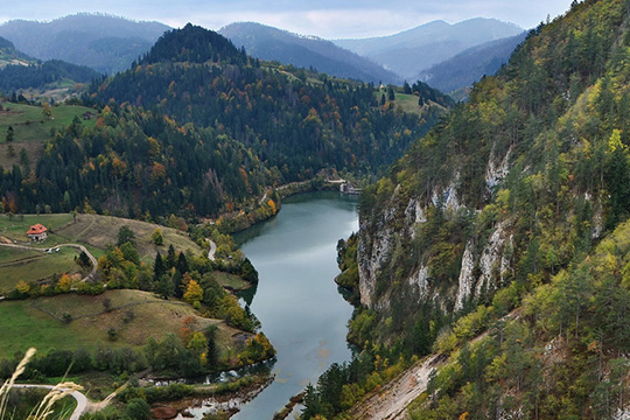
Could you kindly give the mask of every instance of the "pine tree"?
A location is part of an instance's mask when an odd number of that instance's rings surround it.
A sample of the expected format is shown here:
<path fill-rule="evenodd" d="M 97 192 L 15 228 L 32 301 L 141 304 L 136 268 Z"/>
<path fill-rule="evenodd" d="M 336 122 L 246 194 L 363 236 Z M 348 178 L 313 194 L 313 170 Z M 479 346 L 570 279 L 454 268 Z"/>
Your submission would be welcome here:
<path fill-rule="evenodd" d="M 393 101 L 395 100 L 395 93 L 392 87 L 390 86 L 389 86 L 387 91 L 388 93 L 388 100 Z"/>
<path fill-rule="evenodd" d="M 12 126 L 9 126 L 7 130 L 6 137 L 6 142 L 8 142 L 9 143 L 14 141 L 14 130 Z"/>
<path fill-rule="evenodd" d="M 188 272 L 189 272 L 189 268 L 187 260 L 185 255 L 182 251 L 181 253 L 180 251 L 179 256 L 177 263 L 176 270 L 182 275 Z"/>
<path fill-rule="evenodd" d="M 169 245 L 167 257 L 166 262 L 166 267 L 171 268 L 175 267 L 177 260 L 176 253 L 174 248 L 172 244 L 170 245 Z"/>
<path fill-rule="evenodd" d="M 158 252 L 156 255 L 154 265 L 154 281 L 156 282 L 160 281 L 161 277 L 166 273 L 166 268 L 164 265 L 164 263 L 160 253 Z"/>

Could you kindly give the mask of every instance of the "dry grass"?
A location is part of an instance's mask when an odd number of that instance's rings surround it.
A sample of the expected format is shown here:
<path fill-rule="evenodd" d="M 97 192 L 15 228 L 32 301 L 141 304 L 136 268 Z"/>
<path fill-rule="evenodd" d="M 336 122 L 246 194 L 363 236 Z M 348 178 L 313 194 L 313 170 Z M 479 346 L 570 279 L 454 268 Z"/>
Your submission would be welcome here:
<path fill-rule="evenodd" d="M 165 255 L 171 243 L 177 250 L 184 251 L 189 250 L 196 254 L 203 253 L 202 249 L 196 244 L 183 232 L 177 230 L 145 222 L 135 220 L 97 215 L 83 214 L 78 216 L 77 223 L 70 223 L 55 232 L 70 241 L 88 244 L 100 249 L 104 249 L 109 245 L 116 243 L 118 232 L 122 226 L 128 226 L 136 236 L 136 244 L 141 257 L 152 261 L 158 251 Z M 158 227 L 162 231 L 164 246 L 155 246 L 151 240 L 151 236 Z"/>
<path fill-rule="evenodd" d="M 62 382 L 52 387 L 50 390 L 32 410 L 26 420 L 45 420 L 51 418 L 56 412 L 56 408 L 61 401 L 70 396 L 74 391 L 83 391 L 82 387 L 72 382 L 66 382 Z M 9 412 L 8 402 L 10 393 L 16 386 L 16 381 L 24 372 L 28 364 L 32 359 L 36 352 L 35 348 L 29 348 L 24 357 L 18 365 L 12 376 L 4 382 L 0 389 L 0 420 L 4 420 L 7 416 Z"/>
<path fill-rule="evenodd" d="M 217 341 L 221 355 L 226 357 L 230 350 L 238 349 L 237 341 L 234 336 L 242 332 L 226 325 L 223 321 L 201 317 L 190 305 L 174 300 L 164 301 L 151 293 L 135 290 L 111 290 L 99 296 L 84 296 L 71 294 L 20 301 L 3 302 L 0 306 L 0 329 L 3 333 L 0 339 L 0 354 L 12 354 L 23 351 L 31 345 L 35 345 L 43 352 L 51 349 L 64 350 L 72 350 L 80 348 L 94 350 L 100 347 L 130 347 L 138 349 L 144 345 L 151 336 L 159 340 L 167 333 L 180 334 L 187 321 L 192 330 L 202 330 L 212 325 L 218 326 Z M 111 328 L 118 332 L 118 340 L 109 341 L 108 332 Z M 63 323 L 63 317 L 67 313 L 74 319 L 69 323 Z M 108 299 L 110 303 L 110 310 L 106 312 L 104 303 Z"/>

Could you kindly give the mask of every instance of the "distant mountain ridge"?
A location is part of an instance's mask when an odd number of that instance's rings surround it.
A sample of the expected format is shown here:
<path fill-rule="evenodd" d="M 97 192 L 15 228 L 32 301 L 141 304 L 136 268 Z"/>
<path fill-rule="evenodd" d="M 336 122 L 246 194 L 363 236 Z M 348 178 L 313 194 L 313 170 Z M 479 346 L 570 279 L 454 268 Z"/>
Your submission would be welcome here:
<path fill-rule="evenodd" d="M 40 60 L 58 59 L 71 63 L 90 67 L 102 73 L 113 73 L 128 68 L 131 63 L 151 48 L 152 44 L 170 27 L 157 22 L 135 22 L 123 18 L 98 14 L 78 14 L 61 18 L 48 22 L 40 22 L 21 20 L 10 21 L 0 26 L 0 35 L 13 43 L 17 49 Z"/>
<path fill-rule="evenodd" d="M 414 80 L 421 80 L 436 88 L 448 93 L 471 86 L 485 75 L 493 75 L 506 63 L 513 52 L 526 38 L 528 32 L 524 32 L 519 35 L 488 42 L 468 49 L 447 60 L 421 72 Z"/>
<path fill-rule="evenodd" d="M 524 30 L 512 23 L 486 18 L 475 18 L 454 24 L 450 24 L 443 21 L 435 21 L 389 36 L 360 39 L 343 39 L 333 40 L 335 44 L 369 58 L 404 78 L 411 79 L 417 76 L 420 72 L 448 59 L 471 47 L 491 41 L 517 35 Z"/>
<path fill-rule="evenodd" d="M 367 82 L 400 83 L 400 77 L 371 60 L 336 45 L 330 41 L 311 36 L 304 36 L 257 23 L 249 22 L 232 23 L 218 32 L 232 41 L 237 47 L 244 46 L 248 54 L 261 59 L 279 62 L 305 68 L 313 68 L 321 72 L 337 77 L 355 79 Z"/>

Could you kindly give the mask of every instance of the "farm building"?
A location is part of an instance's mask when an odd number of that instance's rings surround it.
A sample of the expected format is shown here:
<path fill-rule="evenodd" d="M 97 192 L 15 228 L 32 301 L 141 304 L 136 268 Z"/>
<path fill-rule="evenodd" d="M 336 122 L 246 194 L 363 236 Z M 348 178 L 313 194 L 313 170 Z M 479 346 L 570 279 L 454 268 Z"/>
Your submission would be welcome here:
<path fill-rule="evenodd" d="M 46 239 L 47 237 L 47 233 L 48 229 L 43 225 L 41 224 L 37 224 L 32 226 L 31 226 L 27 232 L 27 235 L 30 240 L 35 241 L 42 241 Z"/>

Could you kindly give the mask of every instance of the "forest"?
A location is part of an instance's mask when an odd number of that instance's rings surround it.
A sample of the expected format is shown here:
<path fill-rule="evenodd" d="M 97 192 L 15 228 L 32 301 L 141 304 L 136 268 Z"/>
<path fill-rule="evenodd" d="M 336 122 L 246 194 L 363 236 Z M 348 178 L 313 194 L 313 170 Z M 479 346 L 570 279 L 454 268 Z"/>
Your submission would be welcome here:
<path fill-rule="evenodd" d="M 59 82 L 89 83 L 100 77 L 99 73 L 87 67 L 79 66 L 58 60 L 51 60 L 43 63 L 25 66 L 21 65 L 9 65 L 0 69 L 0 91 L 8 95 L 21 89 L 31 88 L 38 89 Z"/>
<path fill-rule="evenodd" d="M 474 86 L 468 103 L 458 105 L 451 114 L 425 137 L 414 143 L 389 174 L 364 192 L 360 206 L 362 229 L 358 236 L 341 247 L 342 255 L 358 252 L 356 268 L 342 256 L 343 285 L 362 292 L 350 326 L 349 339 L 363 349 L 350 364 L 333 367 L 308 394 L 306 417 L 344 418 L 340 414 L 421 357 L 436 351 L 451 361 L 437 373 L 411 413 L 414 419 L 482 418 L 519 413 L 526 418 L 612 418 L 622 406 L 627 383 L 629 339 L 618 327 L 630 310 L 624 267 L 627 262 L 623 223 L 630 215 L 629 119 L 630 110 L 628 2 L 588 0 L 574 5 L 568 14 L 534 29 L 496 76 L 485 78 Z M 503 316 L 519 307 L 520 319 L 506 322 Z M 490 328 L 488 339 L 467 343 Z M 549 345 L 558 362 L 548 366 Z"/>
<path fill-rule="evenodd" d="M 267 187 L 312 179 L 323 169 L 346 171 L 362 177 L 377 173 L 401 155 L 408 145 L 435 124 L 452 104 L 450 99 L 422 84 L 414 85 L 416 95 L 430 103 L 421 113 L 404 113 L 393 101 L 379 106 L 373 85 L 338 80 L 303 70 L 274 66 L 248 57 L 219 34 L 189 24 L 184 29 L 167 32 L 132 69 L 109 78 L 96 80 L 82 102 L 102 109 L 94 128 L 85 128 L 78 119 L 67 129 L 55 132 L 34 172 L 21 165 L 0 174 L 4 209 L 13 212 L 34 212 L 47 207 L 54 212 L 93 209 L 98 212 L 150 220 L 154 216 L 211 217 L 237 209 L 261 195 Z"/>

